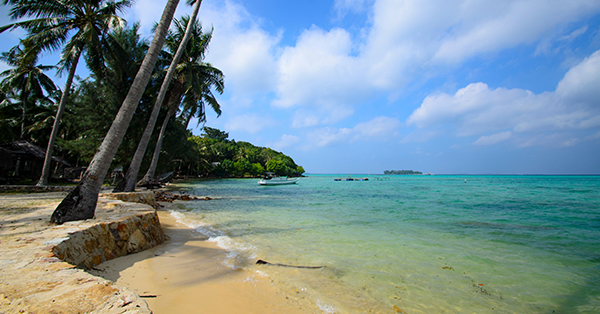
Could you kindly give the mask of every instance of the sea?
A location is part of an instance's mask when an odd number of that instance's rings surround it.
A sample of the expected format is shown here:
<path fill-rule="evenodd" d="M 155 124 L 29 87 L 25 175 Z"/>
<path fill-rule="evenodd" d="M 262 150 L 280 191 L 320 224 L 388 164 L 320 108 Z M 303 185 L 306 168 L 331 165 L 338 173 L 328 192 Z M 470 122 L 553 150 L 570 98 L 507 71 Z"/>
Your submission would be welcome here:
<path fill-rule="evenodd" d="M 345 181 L 348 176 L 312 174 L 300 179 L 297 184 L 281 186 L 259 186 L 256 179 L 202 179 L 181 181 L 169 186 L 172 191 L 213 198 L 208 200 L 174 203 L 170 211 L 176 218 L 204 235 L 228 252 L 227 258 L 221 261 L 224 267 L 265 274 L 289 293 L 308 299 L 327 313 L 600 313 L 600 176 L 400 175 L 387 176 L 355 175 L 350 177 L 365 180 Z M 255 264 L 258 259 L 274 264 L 323 268 L 300 268 Z"/>

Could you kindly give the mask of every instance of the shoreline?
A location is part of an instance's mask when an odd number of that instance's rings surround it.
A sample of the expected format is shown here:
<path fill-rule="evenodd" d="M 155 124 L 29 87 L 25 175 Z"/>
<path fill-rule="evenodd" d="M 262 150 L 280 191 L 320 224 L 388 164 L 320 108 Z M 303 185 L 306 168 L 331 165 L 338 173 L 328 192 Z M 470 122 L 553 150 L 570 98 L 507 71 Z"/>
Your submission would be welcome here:
<path fill-rule="evenodd" d="M 98 285 L 105 288 L 107 297 L 114 291 L 120 291 L 100 308 L 92 309 L 98 313 L 113 313 L 116 308 L 137 307 L 133 312 L 145 313 L 149 307 L 153 313 L 192 313 L 197 311 L 212 313 L 322 313 L 320 309 L 306 297 L 294 291 L 286 291 L 276 281 L 254 268 L 233 270 L 222 263 L 229 253 L 193 229 L 176 221 L 169 211 L 169 203 L 163 203 L 166 207 L 156 211 L 162 227 L 169 238 L 164 243 L 141 252 L 127 255 L 103 262 L 86 271 L 54 258 L 43 258 L 58 266 L 63 265 L 64 269 L 55 275 L 46 268 L 46 273 L 55 277 L 59 275 L 78 276 L 85 279 L 73 280 L 74 285 L 84 281 L 88 285 Z M 44 236 L 53 225 L 48 223 L 51 212 L 66 192 L 0 194 L 0 242 L 2 250 L 11 250 L 19 255 L 24 246 L 18 244 L 23 235 L 36 240 L 33 244 L 50 240 Z M 77 307 L 68 308 L 65 303 L 74 298 L 93 298 L 76 287 L 61 286 L 60 292 L 53 287 L 58 283 L 50 285 L 41 278 L 18 280 L 30 276 L 37 276 L 34 270 L 22 269 L 20 275 L 11 274 L 12 268 L 23 266 L 10 264 L 12 260 L 7 260 L 0 264 L 0 273 L 3 279 L 0 285 L 0 313 L 16 313 L 21 310 L 32 310 L 38 307 L 63 313 L 77 312 Z M 31 281 L 42 280 L 44 285 L 49 287 L 40 290 L 62 295 L 63 300 L 58 304 L 35 301 L 38 295 L 27 297 Z M 97 211 L 105 210 L 106 204 L 115 202 L 104 198 L 99 203 Z M 19 297 L 21 289 L 24 295 Z"/>
<path fill-rule="evenodd" d="M 260 271 L 249 269 L 232 269 L 222 263 L 227 257 L 228 252 L 193 229 L 177 221 L 169 211 L 170 203 L 162 203 L 165 207 L 157 210 L 162 227 L 169 239 L 160 245 L 142 252 L 121 257 L 102 263 L 89 273 L 110 280 L 135 292 L 143 298 L 155 314 L 168 313 L 189 313 L 200 310 L 212 313 L 287 313 L 298 314 L 323 312 L 317 306 L 304 297 L 292 291 L 286 291 L 264 273 Z"/>

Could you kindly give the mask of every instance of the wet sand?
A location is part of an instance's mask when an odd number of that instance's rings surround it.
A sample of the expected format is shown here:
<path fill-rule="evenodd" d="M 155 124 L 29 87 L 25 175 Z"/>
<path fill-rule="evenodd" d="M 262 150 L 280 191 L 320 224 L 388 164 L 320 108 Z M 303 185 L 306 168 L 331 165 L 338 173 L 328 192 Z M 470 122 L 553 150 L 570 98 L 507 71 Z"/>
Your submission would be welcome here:
<path fill-rule="evenodd" d="M 116 282 L 136 292 L 144 298 L 153 312 L 157 314 L 166 313 L 192 313 L 196 312 L 219 313 L 323 313 L 317 306 L 293 291 L 288 291 L 277 285 L 277 281 L 271 279 L 265 274 L 252 268 L 245 270 L 233 270 L 222 263 L 226 258 L 227 252 L 210 242 L 203 236 L 188 227 L 177 222 L 168 211 L 160 210 L 159 217 L 165 232 L 170 238 L 165 244 L 143 252 L 122 257 L 100 264 L 91 273 Z"/>

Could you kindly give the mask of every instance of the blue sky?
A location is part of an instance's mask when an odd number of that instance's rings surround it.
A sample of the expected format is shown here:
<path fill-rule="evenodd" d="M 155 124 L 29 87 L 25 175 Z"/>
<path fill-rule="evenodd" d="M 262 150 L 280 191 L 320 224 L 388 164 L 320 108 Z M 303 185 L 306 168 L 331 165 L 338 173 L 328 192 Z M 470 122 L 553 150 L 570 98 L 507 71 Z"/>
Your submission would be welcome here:
<path fill-rule="evenodd" d="M 209 113 L 207 125 L 229 132 L 230 138 L 276 149 L 289 155 L 309 173 L 380 173 L 384 170 L 410 169 L 437 174 L 600 174 L 600 0 L 553 1 L 549 0 L 482 1 L 462 0 L 337 0 L 331 1 L 203 0 L 199 17 L 206 28 L 214 27 L 214 35 L 207 60 L 223 71 L 226 77 L 226 91 L 219 99 L 223 113 L 219 118 Z M 159 19 L 166 0 L 138 0 L 125 16 L 128 21 L 140 21 L 145 35 L 149 37 L 152 24 Z M 15 44 L 20 33 L 0 34 L 0 50 L 5 51 Z M 176 15 L 188 14 L 192 10 L 182 1 Z M 1 23 L 7 23 L 6 8 L 2 7 Z M 44 63 L 55 62 L 57 56 L 46 56 Z"/>

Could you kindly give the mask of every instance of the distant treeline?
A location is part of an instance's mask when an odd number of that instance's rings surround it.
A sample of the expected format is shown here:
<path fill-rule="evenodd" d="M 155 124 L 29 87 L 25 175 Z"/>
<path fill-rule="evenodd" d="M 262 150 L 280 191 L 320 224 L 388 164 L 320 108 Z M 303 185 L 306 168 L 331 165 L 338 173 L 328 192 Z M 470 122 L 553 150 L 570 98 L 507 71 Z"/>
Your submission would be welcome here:
<path fill-rule="evenodd" d="M 423 173 L 419 171 L 407 170 L 385 170 L 384 173 L 386 175 L 420 175 Z"/>

